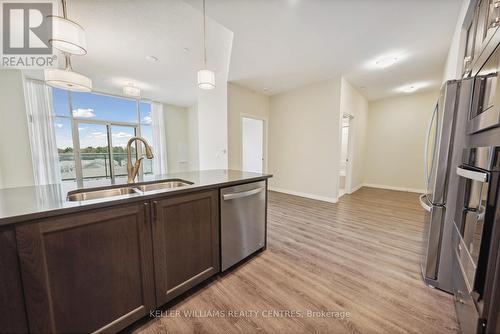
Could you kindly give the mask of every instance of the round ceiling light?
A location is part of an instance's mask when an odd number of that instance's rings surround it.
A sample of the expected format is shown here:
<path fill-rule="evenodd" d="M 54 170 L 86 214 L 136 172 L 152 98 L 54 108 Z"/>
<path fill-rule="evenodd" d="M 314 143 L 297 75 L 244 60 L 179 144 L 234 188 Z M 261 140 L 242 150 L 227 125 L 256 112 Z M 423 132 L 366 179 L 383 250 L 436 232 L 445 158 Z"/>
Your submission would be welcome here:
<path fill-rule="evenodd" d="M 405 93 L 412 93 L 424 87 L 428 86 L 428 83 L 414 83 L 408 85 L 402 86 L 397 89 L 397 91 Z"/>
<path fill-rule="evenodd" d="M 92 81 L 87 77 L 81 74 L 75 72 L 68 69 L 44 69 L 44 75 L 46 84 L 53 87 L 78 92 L 92 92 Z"/>
<path fill-rule="evenodd" d="M 376 61 L 375 60 L 375 65 L 380 68 L 385 68 L 394 65 L 398 60 L 398 58 L 396 57 L 383 57 L 385 58 L 381 58 Z"/>
<path fill-rule="evenodd" d="M 53 47 L 63 52 L 75 55 L 83 55 L 87 54 L 86 46 L 85 31 L 80 25 L 66 18 L 58 16 L 51 16 L 53 27 L 53 34 L 49 42 Z"/>
<path fill-rule="evenodd" d="M 215 87 L 215 76 L 214 72 L 207 69 L 201 69 L 203 70 L 199 70 L 197 75 L 198 87 L 202 89 L 207 90 L 214 89 Z"/>
<path fill-rule="evenodd" d="M 146 58 L 145 56 L 146 60 L 153 62 L 157 62 L 159 59 L 157 57 L 150 55 L 146 56 Z"/>

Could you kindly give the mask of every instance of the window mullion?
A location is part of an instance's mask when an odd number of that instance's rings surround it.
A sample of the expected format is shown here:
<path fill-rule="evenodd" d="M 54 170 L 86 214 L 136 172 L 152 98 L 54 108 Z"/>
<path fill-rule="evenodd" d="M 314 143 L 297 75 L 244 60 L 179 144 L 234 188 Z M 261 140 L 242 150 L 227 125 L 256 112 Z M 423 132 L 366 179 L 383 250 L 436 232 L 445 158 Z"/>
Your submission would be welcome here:
<path fill-rule="evenodd" d="M 82 167 L 80 147 L 79 134 L 78 125 L 78 121 L 74 118 L 72 110 L 73 110 L 72 103 L 72 97 L 71 91 L 68 95 L 70 112 L 72 131 L 73 147 L 75 163 L 76 181 L 78 187 L 83 187 L 83 172 Z"/>
<path fill-rule="evenodd" d="M 111 132 L 112 127 L 110 123 L 107 124 L 108 145 L 109 158 L 110 160 L 109 164 L 110 169 L 111 179 L 114 184 L 115 181 L 115 171 L 114 166 L 113 147 L 112 136 Z"/>

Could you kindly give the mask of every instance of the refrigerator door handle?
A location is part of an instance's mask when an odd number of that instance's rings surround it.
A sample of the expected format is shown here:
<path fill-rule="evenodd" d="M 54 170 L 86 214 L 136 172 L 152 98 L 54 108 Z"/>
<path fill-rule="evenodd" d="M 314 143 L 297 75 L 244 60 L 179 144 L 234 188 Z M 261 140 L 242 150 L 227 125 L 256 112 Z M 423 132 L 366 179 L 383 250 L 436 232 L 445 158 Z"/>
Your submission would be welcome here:
<path fill-rule="evenodd" d="M 432 206 L 428 205 L 427 202 L 426 197 L 427 199 L 427 194 L 423 194 L 419 196 L 419 200 L 420 204 L 427 212 L 431 212 L 432 208 Z"/>
<path fill-rule="evenodd" d="M 488 182 L 488 173 L 484 172 L 476 171 L 464 168 L 460 166 L 458 166 L 456 171 L 458 175 L 463 177 L 469 179 L 481 182 L 483 183 Z"/>
<path fill-rule="evenodd" d="M 431 119 L 428 125 L 427 133 L 426 138 L 426 143 L 424 153 L 424 165 L 425 163 L 424 170 L 425 180 L 426 190 L 428 190 L 430 179 L 430 173 L 432 170 L 432 165 L 431 167 L 431 171 L 429 171 L 428 165 L 429 161 L 428 162 L 429 146 L 429 142 L 431 138 L 431 136 L 432 126 L 436 117 L 438 111 L 438 107 L 437 105 L 433 112 Z M 434 149 L 436 149 L 435 146 Z"/>

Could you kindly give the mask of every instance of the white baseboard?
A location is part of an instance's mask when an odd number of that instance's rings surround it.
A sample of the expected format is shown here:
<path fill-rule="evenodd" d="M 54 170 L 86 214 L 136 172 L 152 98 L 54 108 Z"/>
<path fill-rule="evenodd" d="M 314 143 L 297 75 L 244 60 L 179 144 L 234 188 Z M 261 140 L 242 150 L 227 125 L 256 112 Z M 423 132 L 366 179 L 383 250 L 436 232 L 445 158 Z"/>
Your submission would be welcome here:
<path fill-rule="evenodd" d="M 402 187 L 397 187 L 385 185 L 375 184 L 365 183 L 361 186 L 368 187 L 391 190 L 407 192 L 419 193 L 421 194 L 425 193 L 425 190 L 423 189 L 410 188 Z"/>
<path fill-rule="evenodd" d="M 269 190 L 273 191 L 301 197 L 303 197 L 316 200 L 323 201 L 331 203 L 336 203 L 338 202 L 338 198 L 329 197 L 311 194 L 284 189 L 271 186 L 269 186 Z"/>
<path fill-rule="evenodd" d="M 365 184 L 359 184 L 359 185 L 355 187 L 352 189 L 351 190 L 350 194 L 351 194 L 362 188 L 364 185 Z"/>

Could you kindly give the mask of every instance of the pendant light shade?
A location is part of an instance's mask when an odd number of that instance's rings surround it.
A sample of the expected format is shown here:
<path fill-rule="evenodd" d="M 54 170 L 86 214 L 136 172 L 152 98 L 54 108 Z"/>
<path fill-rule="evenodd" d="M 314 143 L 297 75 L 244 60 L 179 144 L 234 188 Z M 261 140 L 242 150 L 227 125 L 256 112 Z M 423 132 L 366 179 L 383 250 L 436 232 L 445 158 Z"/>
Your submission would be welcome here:
<path fill-rule="evenodd" d="M 207 69 L 207 58 L 206 53 L 207 55 L 206 46 L 206 11 L 205 0 L 203 0 L 203 36 L 204 64 L 204 68 L 198 71 L 197 76 L 198 87 L 205 90 L 214 89 L 215 87 L 215 75 L 213 71 Z"/>
<path fill-rule="evenodd" d="M 47 85 L 54 87 L 72 91 L 81 92 L 92 92 L 92 84 L 91 80 L 87 77 L 81 74 L 65 69 L 66 70 L 56 69 L 45 69 L 44 73 L 45 77 L 45 81 Z"/>
<path fill-rule="evenodd" d="M 53 47 L 65 53 L 75 55 L 85 55 L 87 52 L 86 47 L 85 30 L 78 24 L 68 19 L 67 12 L 66 0 L 62 0 L 62 10 L 63 16 L 48 16 L 52 19 L 53 35 L 49 42 Z"/>
<path fill-rule="evenodd" d="M 52 16 L 53 31 L 53 35 L 49 42 L 53 47 L 63 52 L 75 55 L 83 55 L 87 54 L 86 46 L 85 31 L 80 25 L 63 17 L 56 16 Z"/>
<path fill-rule="evenodd" d="M 55 68 L 45 69 L 44 76 L 46 84 L 53 87 L 78 92 L 92 92 L 92 81 L 87 77 L 79 73 L 73 71 L 71 64 L 71 59 L 70 55 L 83 55 L 87 54 L 86 47 L 85 32 L 79 24 L 67 19 L 67 13 L 66 0 L 62 0 L 62 8 L 63 16 L 51 16 L 53 27 L 53 35 L 49 42 L 53 47 L 63 52 L 65 59 L 65 67 L 63 70 Z"/>
<path fill-rule="evenodd" d="M 47 85 L 57 88 L 59 88 L 71 91 L 82 92 L 92 92 L 92 81 L 87 77 L 72 70 L 70 55 L 69 54 L 65 54 L 66 65 L 64 70 L 58 69 L 45 69 L 44 72 L 45 81 Z"/>
<path fill-rule="evenodd" d="M 215 87 L 215 76 L 214 72 L 206 69 L 203 69 L 198 71 L 198 76 L 197 74 L 198 80 L 198 87 L 205 90 L 214 89 Z"/>

